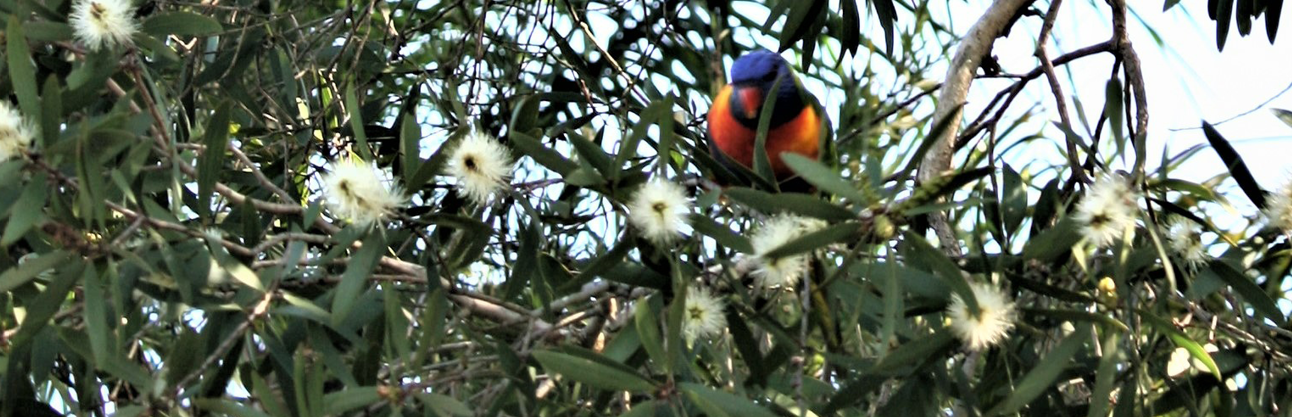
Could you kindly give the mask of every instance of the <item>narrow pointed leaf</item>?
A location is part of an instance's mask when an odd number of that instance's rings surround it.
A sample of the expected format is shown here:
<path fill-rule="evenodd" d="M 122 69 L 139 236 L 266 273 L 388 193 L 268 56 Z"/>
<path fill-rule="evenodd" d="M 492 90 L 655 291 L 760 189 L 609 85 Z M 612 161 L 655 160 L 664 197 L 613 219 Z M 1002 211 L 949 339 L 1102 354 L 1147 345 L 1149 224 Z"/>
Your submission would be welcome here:
<path fill-rule="evenodd" d="M 617 391 L 644 392 L 649 391 L 655 388 L 655 384 L 620 363 L 612 365 L 612 361 L 593 352 L 589 351 L 579 355 L 572 355 L 565 352 L 546 350 L 540 350 L 532 353 L 533 357 L 549 371 L 560 375 L 565 378 L 585 384 L 598 389 Z"/>
<path fill-rule="evenodd" d="M 1090 326 L 1080 326 L 1076 331 L 1064 339 L 1059 345 L 1042 357 L 1041 362 L 1014 385 L 1014 390 L 1004 402 L 998 404 L 984 415 L 992 416 L 1015 413 L 1050 388 L 1053 383 L 1068 365 L 1070 359 L 1080 351 L 1091 332 Z"/>
<path fill-rule="evenodd" d="M 720 410 L 720 413 L 731 416 L 748 417 L 773 417 L 777 415 L 765 407 L 754 403 L 746 398 L 723 391 L 719 391 L 704 385 L 690 382 L 678 383 L 678 389 L 686 394 L 687 398 L 704 410 Z"/>
<path fill-rule="evenodd" d="M 861 202 L 866 200 L 859 190 L 840 177 L 838 173 L 816 160 L 792 153 L 784 153 L 781 160 L 797 174 L 808 182 L 822 190 L 852 201 Z"/>
<path fill-rule="evenodd" d="M 1231 177 L 1237 182 L 1241 189 L 1251 200 L 1258 209 L 1264 209 L 1266 205 L 1266 193 L 1258 184 L 1242 158 L 1224 137 L 1211 125 L 1204 121 L 1203 126 L 1204 133 L 1208 141 L 1229 170 Z"/>
<path fill-rule="evenodd" d="M 729 188 L 724 193 L 731 199 L 744 205 L 767 213 L 788 212 L 821 219 L 839 221 L 853 219 L 857 216 L 847 209 L 806 194 L 794 193 L 788 193 L 772 194 L 748 188 Z"/>

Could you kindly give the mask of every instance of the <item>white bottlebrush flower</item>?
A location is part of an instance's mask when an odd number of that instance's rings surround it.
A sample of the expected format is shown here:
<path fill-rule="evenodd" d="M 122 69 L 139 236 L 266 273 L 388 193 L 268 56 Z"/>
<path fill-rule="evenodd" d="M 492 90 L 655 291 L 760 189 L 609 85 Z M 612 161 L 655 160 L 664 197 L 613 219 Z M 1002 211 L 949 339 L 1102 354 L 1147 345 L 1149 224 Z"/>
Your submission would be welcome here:
<path fill-rule="evenodd" d="M 1113 176 L 1106 176 L 1097 180 L 1089 189 L 1077 208 L 1075 218 L 1082 225 L 1081 232 L 1086 240 L 1101 248 L 1110 246 L 1125 236 L 1133 235 L 1136 222 L 1138 207 L 1136 203 L 1138 196 L 1124 179 Z"/>
<path fill-rule="evenodd" d="M 77 0 L 72 7 L 69 22 L 73 30 L 74 37 L 92 51 L 96 51 L 102 48 L 110 48 L 120 45 L 128 45 L 132 43 L 131 37 L 138 31 L 139 27 L 134 18 L 135 10 L 130 0 Z"/>
<path fill-rule="evenodd" d="M 6 101 L 0 100 L 0 162 L 6 161 L 23 156 L 25 151 L 30 147 L 34 137 L 34 130 L 31 124 L 26 121 L 19 112 Z"/>
<path fill-rule="evenodd" d="M 758 267 L 753 273 L 758 286 L 765 288 L 781 287 L 792 288 L 808 270 L 808 254 L 802 253 L 776 258 L 765 256 L 770 252 L 804 235 L 815 231 L 825 226 L 825 222 L 791 215 L 779 215 L 770 219 L 751 236 L 751 243 L 758 261 Z"/>
<path fill-rule="evenodd" d="M 640 231 L 642 236 L 659 246 L 668 246 L 680 236 L 680 228 L 688 222 L 687 216 L 691 209 L 691 204 L 682 187 L 675 183 L 662 180 L 652 180 L 639 189 L 628 204 L 629 222 Z"/>
<path fill-rule="evenodd" d="M 728 325 L 725 316 L 725 302 L 713 294 L 709 289 L 699 286 L 692 286 L 686 294 L 685 309 L 682 327 L 683 334 L 688 342 L 693 342 L 697 339 L 715 337 L 721 335 Z"/>
<path fill-rule="evenodd" d="M 970 285 L 979 309 L 976 316 L 959 294 L 953 294 L 948 311 L 951 321 L 951 332 L 969 346 L 970 350 L 979 351 L 1001 342 L 1014 327 L 1016 317 L 1015 304 L 998 288 L 988 283 L 975 283 Z"/>
<path fill-rule="evenodd" d="M 1170 224 L 1167 235 L 1169 246 L 1176 258 L 1183 262 L 1184 266 L 1191 270 L 1195 270 L 1208 260 L 1208 255 L 1201 240 L 1200 231 L 1194 223 L 1182 217 L 1176 217 Z"/>
<path fill-rule="evenodd" d="M 1267 221 L 1268 226 L 1279 229 L 1285 232 L 1292 231 L 1292 180 L 1288 180 L 1273 192 L 1268 194 L 1266 200 L 1266 205 L 1262 212 Z"/>
<path fill-rule="evenodd" d="M 485 133 L 473 132 L 462 139 L 455 149 L 448 164 L 448 174 L 456 178 L 458 192 L 479 205 L 485 205 L 491 196 L 503 189 L 512 174 L 513 162 L 509 150 L 491 136 Z"/>
<path fill-rule="evenodd" d="M 405 200 L 399 187 L 384 179 L 377 166 L 355 158 L 342 158 L 332 164 L 328 173 L 322 177 L 323 191 L 327 206 L 334 217 L 348 220 L 358 226 L 368 226 L 376 223 L 403 205 Z"/>

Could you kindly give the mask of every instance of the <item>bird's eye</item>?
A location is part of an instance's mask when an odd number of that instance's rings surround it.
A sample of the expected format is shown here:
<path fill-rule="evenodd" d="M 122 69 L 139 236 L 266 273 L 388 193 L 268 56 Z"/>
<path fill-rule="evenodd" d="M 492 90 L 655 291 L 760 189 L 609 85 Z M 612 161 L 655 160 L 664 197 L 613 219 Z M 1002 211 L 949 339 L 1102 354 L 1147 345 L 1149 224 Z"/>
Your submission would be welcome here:
<path fill-rule="evenodd" d="M 770 82 L 774 81 L 777 77 L 777 73 L 766 73 L 762 78 L 762 80 L 766 82 Z"/>

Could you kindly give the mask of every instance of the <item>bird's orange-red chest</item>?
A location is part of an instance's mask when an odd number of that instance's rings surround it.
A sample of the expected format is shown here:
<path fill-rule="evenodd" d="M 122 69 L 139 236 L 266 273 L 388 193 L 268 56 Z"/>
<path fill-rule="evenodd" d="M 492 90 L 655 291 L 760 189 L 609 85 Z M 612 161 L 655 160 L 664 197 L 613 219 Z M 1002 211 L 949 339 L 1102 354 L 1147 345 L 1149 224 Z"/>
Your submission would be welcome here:
<path fill-rule="evenodd" d="M 727 84 L 720 90 L 711 107 L 707 118 L 709 134 L 716 148 L 730 160 L 752 169 L 757 130 L 739 121 L 732 104 L 733 100 L 743 100 L 741 107 L 755 119 L 761 107 L 763 95 L 745 92 L 753 88 L 746 88 L 743 94 L 735 93 L 736 88 Z M 765 147 L 772 170 L 778 179 L 784 179 L 794 175 L 781 159 L 781 154 L 787 152 L 799 154 L 812 159 L 819 158 L 819 140 L 820 118 L 813 106 L 804 104 L 801 109 L 776 107 L 775 111 L 796 111 L 798 115 L 785 123 L 769 127 Z"/>

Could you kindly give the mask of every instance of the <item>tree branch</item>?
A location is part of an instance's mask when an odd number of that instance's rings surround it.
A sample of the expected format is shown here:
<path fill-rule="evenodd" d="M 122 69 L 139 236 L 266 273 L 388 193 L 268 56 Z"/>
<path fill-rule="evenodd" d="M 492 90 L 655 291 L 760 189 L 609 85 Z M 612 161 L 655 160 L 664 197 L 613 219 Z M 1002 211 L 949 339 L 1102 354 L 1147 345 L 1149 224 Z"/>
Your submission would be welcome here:
<path fill-rule="evenodd" d="M 950 169 L 955 142 L 960 126 L 959 120 L 963 115 L 962 109 L 975 74 L 983 59 L 989 55 L 995 39 L 1006 31 L 1019 11 L 1030 4 L 1032 0 L 996 0 L 976 23 L 970 28 L 953 59 L 942 86 L 937 107 L 931 125 L 936 126 L 949 118 L 956 119 L 937 138 L 934 146 L 925 154 L 918 171 L 918 180 L 922 182 L 938 178 Z M 945 213 L 935 212 L 929 215 L 930 223 L 938 237 L 942 250 L 951 257 L 959 256 L 961 252 L 958 241 Z"/>

